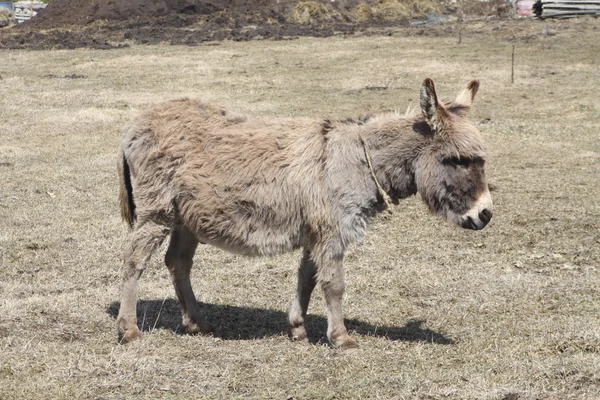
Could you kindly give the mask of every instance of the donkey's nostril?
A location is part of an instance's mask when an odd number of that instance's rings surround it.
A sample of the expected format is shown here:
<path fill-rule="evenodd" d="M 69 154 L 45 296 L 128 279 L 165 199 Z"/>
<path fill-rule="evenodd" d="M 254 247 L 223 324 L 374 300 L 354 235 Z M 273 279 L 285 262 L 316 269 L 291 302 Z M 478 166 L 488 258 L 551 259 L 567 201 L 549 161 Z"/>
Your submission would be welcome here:
<path fill-rule="evenodd" d="M 463 219 L 461 224 L 462 228 L 476 230 L 478 230 L 477 224 L 474 221 L 470 216 L 469 216 L 464 219 Z"/>
<path fill-rule="evenodd" d="M 492 216 L 492 211 L 488 209 L 483 209 L 479 214 L 479 219 L 485 224 L 486 224 L 491 220 Z"/>

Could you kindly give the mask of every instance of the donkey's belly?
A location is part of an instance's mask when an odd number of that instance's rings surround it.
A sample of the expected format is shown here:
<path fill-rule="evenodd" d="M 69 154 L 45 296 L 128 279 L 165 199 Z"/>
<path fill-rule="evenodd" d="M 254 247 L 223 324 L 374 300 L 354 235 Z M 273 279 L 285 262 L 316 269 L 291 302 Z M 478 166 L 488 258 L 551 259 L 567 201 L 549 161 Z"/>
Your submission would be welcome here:
<path fill-rule="evenodd" d="M 308 216 L 315 214 L 315 202 L 299 182 L 298 174 L 291 171 L 291 167 L 281 169 L 276 173 L 266 166 L 259 171 L 243 172 L 241 167 L 225 171 L 221 170 L 219 175 L 193 171 L 180 175 L 176 185 L 176 203 L 182 222 L 195 233 L 200 241 L 217 246 L 231 252 L 252 255 L 271 255 L 289 251 L 304 245 L 305 233 L 316 228 L 306 222 Z M 303 185 L 312 187 L 311 183 Z M 268 179 L 267 172 L 272 176 Z"/>
<path fill-rule="evenodd" d="M 253 232 L 246 235 L 240 235 L 229 233 L 224 233 L 219 235 L 200 229 L 196 233 L 199 241 L 203 243 L 212 245 L 232 253 L 252 256 L 269 255 L 274 255 L 284 253 L 302 247 L 304 241 L 303 236 L 299 233 L 292 235 L 287 232 L 283 232 L 276 230 L 262 230 L 259 232 Z"/>
<path fill-rule="evenodd" d="M 181 222 L 196 234 L 199 241 L 215 246 L 234 253 L 249 255 L 273 255 L 289 251 L 302 246 L 305 240 L 305 225 L 302 220 L 300 212 L 282 213 L 266 213 L 258 206 L 250 212 L 247 208 L 242 208 L 231 205 L 227 200 L 223 199 L 220 207 L 214 207 L 207 209 L 197 205 L 194 213 L 189 213 L 190 208 L 182 204 Z"/>

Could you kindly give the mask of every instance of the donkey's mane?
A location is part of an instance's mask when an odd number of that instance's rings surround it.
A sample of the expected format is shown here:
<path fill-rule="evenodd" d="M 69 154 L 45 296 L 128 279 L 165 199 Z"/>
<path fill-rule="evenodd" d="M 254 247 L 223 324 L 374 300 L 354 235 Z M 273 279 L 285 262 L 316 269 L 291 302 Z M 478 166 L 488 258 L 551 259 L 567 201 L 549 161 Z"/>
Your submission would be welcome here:
<path fill-rule="evenodd" d="M 413 105 L 409 105 L 403 113 L 398 109 L 391 111 L 380 113 L 374 113 L 362 114 L 355 117 L 349 117 L 341 119 L 324 119 L 322 122 L 322 134 L 326 134 L 340 125 L 347 125 L 363 126 L 370 122 L 380 121 L 392 118 L 400 118 L 407 121 L 416 120 L 419 118 L 420 114 Z"/>
<path fill-rule="evenodd" d="M 322 122 L 322 129 L 321 133 L 325 135 L 335 128 L 336 126 L 341 125 L 355 125 L 360 126 L 364 125 L 375 117 L 371 114 L 366 115 L 362 115 L 354 118 L 350 117 L 343 119 L 338 119 L 334 120 L 328 119 L 324 119 Z"/>

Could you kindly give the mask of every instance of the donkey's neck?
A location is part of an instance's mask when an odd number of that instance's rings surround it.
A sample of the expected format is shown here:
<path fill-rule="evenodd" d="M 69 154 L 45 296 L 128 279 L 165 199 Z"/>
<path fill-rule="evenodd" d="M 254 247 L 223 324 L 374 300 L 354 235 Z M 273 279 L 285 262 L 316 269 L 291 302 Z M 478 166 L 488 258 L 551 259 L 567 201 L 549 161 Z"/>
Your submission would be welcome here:
<path fill-rule="evenodd" d="M 415 179 L 415 162 L 428 140 L 427 124 L 421 118 L 406 118 L 395 115 L 390 115 L 374 121 L 363 126 L 361 130 L 360 135 L 370 155 L 372 165 L 377 180 L 384 190 L 395 200 L 402 199 L 414 195 L 417 191 Z"/>
<path fill-rule="evenodd" d="M 416 193 L 415 174 L 415 161 L 425 143 L 423 136 L 415 132 L 413 126 L 416 121 L 393 115 L 377 117 L 362 124 L 343 121 L 326 132 L 326 149 L 324 183 L 332 214 L 344 245 L 361 240 L 365 235 L 370 217 L 386 209 L 384 199 L 378 190 L 376 180 L 382 187 L 394 200 L 408 197 Z M 372 175 L 366 159 L 365 148 L 369 154 L 376 179 Z"/>

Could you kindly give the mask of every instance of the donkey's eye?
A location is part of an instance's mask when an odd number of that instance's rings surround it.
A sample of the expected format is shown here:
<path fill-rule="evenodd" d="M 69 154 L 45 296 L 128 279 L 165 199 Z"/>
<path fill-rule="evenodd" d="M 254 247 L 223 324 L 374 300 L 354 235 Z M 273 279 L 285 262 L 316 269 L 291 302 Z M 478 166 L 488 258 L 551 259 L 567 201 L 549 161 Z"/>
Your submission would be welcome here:
<path fill-rule="evenodd" d="M 444 160 L 444 164 L 455 166 L 453 167 L 469 168 L 470 164 L 471 164 L 471 160 L 468 158 L 451 157 Z"/>

